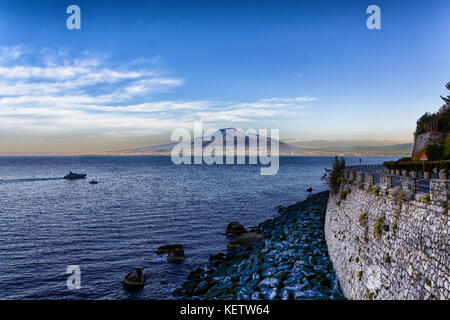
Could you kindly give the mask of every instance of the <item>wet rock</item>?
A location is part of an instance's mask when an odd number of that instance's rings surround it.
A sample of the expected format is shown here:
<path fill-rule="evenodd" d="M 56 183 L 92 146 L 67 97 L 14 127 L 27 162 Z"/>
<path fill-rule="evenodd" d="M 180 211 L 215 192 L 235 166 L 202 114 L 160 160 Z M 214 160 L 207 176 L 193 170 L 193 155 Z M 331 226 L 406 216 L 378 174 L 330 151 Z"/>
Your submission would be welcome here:
<path fill-rule="evenodd" d="M 145 277 L 141 268 L 138 268 L 133 271 L 127 274 L 122 281 L 122 283 L 125 289 L 131 291 L 136 291 L 140 290 L 144 287 L 145 283 Z"/>
<path fill-rule="evenodd" d="M 254 232 L 247 232 L 236 236 L 234 240 L 228 243 L 228 249 L 232 249 L 241 247 L 245 247 L 254 243 L 262 240 L 264 236 L 260 233 Z"/>
<path fill-rule="evenodd" d="M 275 278 L 266 278 L 260 282 L 259 285 L 261 287 L 266 287 L 273 288 L 278 286 L 280 281 L 279 279 Z"/>
<path fill-rule="evenodd" d="M 253 293 L 254 293 L 253 289 L 247 287 L 243 287 L 245 288 L 240 289 L 237 294 L 237 299 L 240 300 L 250 300 Z"/>
<path fill-rule="evenodd" d="M 216 282 L 203 280 L 196 286 L 193 292 L 194 295 L 201 295 L 206 293 L 210 288 L 216 284 Z"/>
<path fill-rule="evenodd" d="M 187 278 L 188 280 L 199 279 L 205 274 L 205 270 L 201 268 L 199 268 L 195 270 L 190 272 Z"/>
<path fill-rule="evenodd" d="M 261 295 L 259 291 L 255 291 L 251 296 L 251 300 L 259 300 L 261 299 Z"/>
<path fill-rule="evenodd" d="M 156 253 L 159 254 L 168 253 L 174 250 L 183 250 L 183 246 L 180 244 L 175 244 L 173 245 L 167 245 L 161 246 L 157 248 Z"/>
<path fill-rule="evenodd" d="M 184 251 L 172 251 L 174 252 L 170 252 L 167 257 L 167 260 L 172 261 L 180 261 L 185 259 Z"/>
<path fill-rule="evenodd" d="M 310 186 L 307 190 L 308 193 L 309 191 L 309 193 L 313 191 L 313 190 Z"/>
<path fill-rule="evenodd" d="M 241 234 L 247 232 L 245 228 L 237 221 L 231 221 L 226 228 L 226 233 L 229 234 Z"/>
<path fill-rule="evenodd" d="M 322 300 L 327 299 L 327 296 L 317 290 L 304 290 L 306 291 L 301 291 L 295 292 L 294 297 L 294 299 L 299 300 Z"/>
<path fill-rule="evenodd" d="M 277 288 L 268 288 L 264 287 L 262 288 L 261 289 L 261 295 L 262 295 L 264 299 L 269 300 L 274 300 L 278 293 L 278 292 Z"/>
<path fill-rule="evenodd" d="M 170 260 L 181 260 L 185 259 L 184 249 L 182 245 L 180 244 L 175 244 L 173 245 L 166 245 L 158 247 L 156 251 L 157 254 L 162 254 L 166 253 L 168 254 L 167 259 Z"/>

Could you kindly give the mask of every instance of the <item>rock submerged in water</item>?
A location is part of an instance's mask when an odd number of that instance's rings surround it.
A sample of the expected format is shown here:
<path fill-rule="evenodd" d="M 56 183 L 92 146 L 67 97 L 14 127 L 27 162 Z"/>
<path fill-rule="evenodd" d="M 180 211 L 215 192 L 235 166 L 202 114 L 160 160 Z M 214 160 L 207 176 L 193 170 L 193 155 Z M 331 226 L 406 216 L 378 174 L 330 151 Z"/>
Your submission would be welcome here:
<path fill-rule="evenodd" d="M 145 283 L 145 277 L 143 273 L 141 268 L 138 268 L 133 271 L 127 274 L 123 280 L 122 279 L 122 283 L 125 289 L 131 291 L 136 291 L 140 290 L 144 287 Z"/>
<path fill-rule="evenodd" d="M 245 228 L 237 221 L 231 221 L 226 228 L 226 233 L 229 234 L 240 234 L 245 233 L 247 232 Z"/>
<path fill-rule="evenodd" d="M 156 251 L 157 254 L 162 254 L 166 253 L 168 254 L 167 258 L 168 260 L 177 261 L 184 260 L 185 258 L 184 249 L 182 245 L 180 244 L 176 244 L 172 245 L 166 245 L 158 247 Z"/>
<path fill-rule="evenodd" d="M 262 233 L 252 232 L 247 232 L 236 236 L 234 240 L 228 243 L 227 247 L 230 249 L 241 247 L 245 247 L 255 242 L 260 241 L 264 238 Z"/>

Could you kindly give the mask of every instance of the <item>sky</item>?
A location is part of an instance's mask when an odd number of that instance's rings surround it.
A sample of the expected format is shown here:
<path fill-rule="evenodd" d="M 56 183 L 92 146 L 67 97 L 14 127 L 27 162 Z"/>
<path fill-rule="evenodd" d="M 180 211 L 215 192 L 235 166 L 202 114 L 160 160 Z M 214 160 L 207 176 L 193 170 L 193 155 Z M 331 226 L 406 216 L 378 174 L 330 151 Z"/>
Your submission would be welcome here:
<path fill-rule="evenodd" d="M 203 121 L 204 128 L 280 129 L 280 139 L 290 142 L 316 140 L 371 140 L 409 142 L 418 117 L 427 111 L 436 111 L 443 104 L 439 96 L 446 94 L 444 84 L 450 80 L 450 0 L 409 1 L 348 0 L 322 1 L 169 1 L 44 1 L 0 1 L 0 154 L 23 153 L 73 153 L 118 150 L 169 142 L 172 130 L 179 128 L 193 128 L 193 121 Z M 381 12 L 381 29 L 369 30 L 366 25 L 368 5 L 379 5 Z M 81 29 L 68 30 L 66 7 L 77 4 L 81 11 Z"/>

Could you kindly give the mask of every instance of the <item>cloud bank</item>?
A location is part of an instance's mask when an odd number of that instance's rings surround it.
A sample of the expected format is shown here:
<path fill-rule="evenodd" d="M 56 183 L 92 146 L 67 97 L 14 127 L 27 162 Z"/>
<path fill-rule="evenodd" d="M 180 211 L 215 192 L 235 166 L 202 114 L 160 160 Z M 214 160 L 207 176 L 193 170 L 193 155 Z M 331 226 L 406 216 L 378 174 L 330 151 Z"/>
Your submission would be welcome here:
<path fill-rule="evenodd" d="M 86 52 L 75 56 L 72 51 L 62 50 L 56 51 L 43 48 L 37 50 L 21 46 L 0 47 L 0 133 L 7 139 L 22 135 L 63 135 L 67 136 L 88 135 L 111 137 L 143 137 L 170 131 L 181 126 L 188 127 L 196 120 L 201 120 L 212 126 L 229 125 L 234 123 L 243 124 L 255 121 L 269 120 L 287 116 L 292 112 L 297 112 L 307 103 L 315 101 L 315 97 L 267 98 L 249 102 L 208 100 L 187 101 L 170 99 L 171 93 L 180 87 L 186 85 L 184 79 L 158 70 L 159 57 L 152 59 L 139 58 L 127 63 L 118 63 L 107 57 Z M 154 95 L 170 97 L 166 100 L 155 99 Z"/>

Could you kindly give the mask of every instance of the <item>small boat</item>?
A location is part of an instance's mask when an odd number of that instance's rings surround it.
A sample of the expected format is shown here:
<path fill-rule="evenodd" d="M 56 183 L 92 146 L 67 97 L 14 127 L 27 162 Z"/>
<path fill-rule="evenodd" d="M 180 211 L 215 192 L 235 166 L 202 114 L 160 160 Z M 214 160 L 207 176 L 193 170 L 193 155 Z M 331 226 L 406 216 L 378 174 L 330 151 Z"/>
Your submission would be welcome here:
<path fill-rule="evenodd" d="M 143 273 L 141 268 L 138 268 L 133 271 L 127 274 L 125 277 L 122 281 L 123 286 L 126 290 L 135 291 L 141 290 L 144 287 L 145 283 L 145 277 Z"/>
<path fill-rule="evenodd" d="M 87 174 L 77 174 L 70 171 L 67 175 L 62 178 L 72 180 L 78 179 L 82 179 L 86 178 Z"/>
<path fill-rule="evenodd" d="M 91 184 L 98 184 L 99 182 L 95 180 L 92 180 L 88 182 Z"/>

